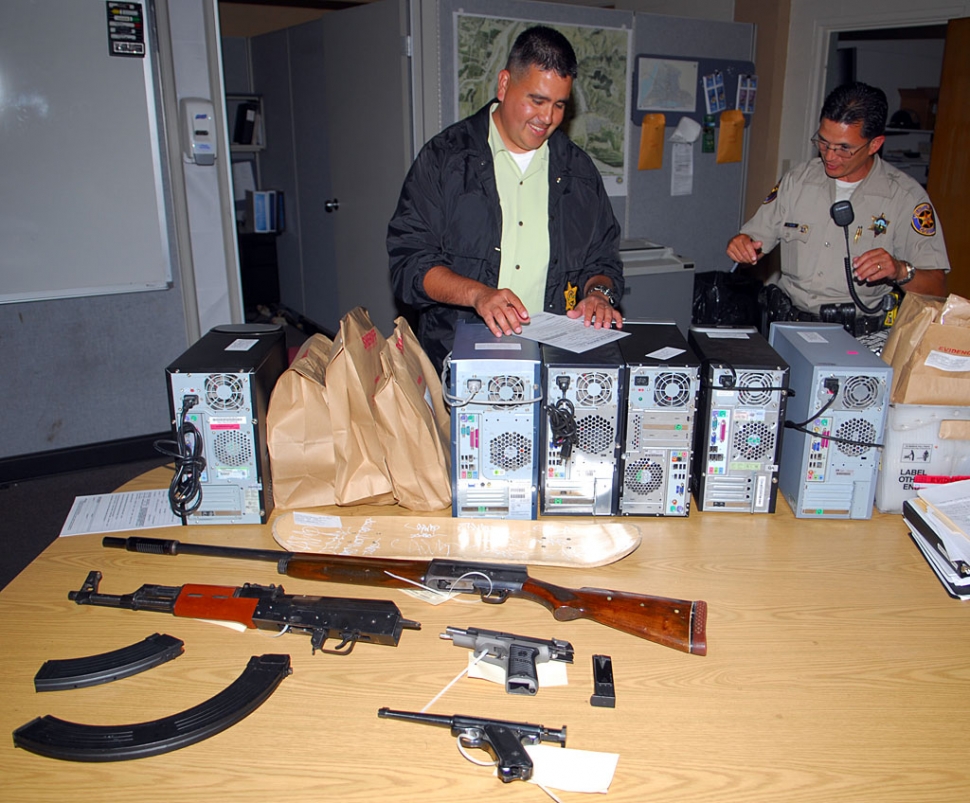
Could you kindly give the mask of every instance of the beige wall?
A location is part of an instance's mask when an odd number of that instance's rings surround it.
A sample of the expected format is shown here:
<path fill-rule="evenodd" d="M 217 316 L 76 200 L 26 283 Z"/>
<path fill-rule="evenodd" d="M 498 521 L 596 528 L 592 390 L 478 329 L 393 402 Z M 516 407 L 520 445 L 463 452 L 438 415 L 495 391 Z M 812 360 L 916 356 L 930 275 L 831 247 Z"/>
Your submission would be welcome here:
<path fill-rule="evenodd" d="M 788 0 L 736 0 L 734 20 L 740 22 L 756 24 L 755 66 L 759 84 L 756 111 L 751 120 L 747 181 L 743 216 L 745 220 L 751 217 L 779 177 L 777 170 L 784 84 L 785 65 L 787 60 L 790 7 Z"/>

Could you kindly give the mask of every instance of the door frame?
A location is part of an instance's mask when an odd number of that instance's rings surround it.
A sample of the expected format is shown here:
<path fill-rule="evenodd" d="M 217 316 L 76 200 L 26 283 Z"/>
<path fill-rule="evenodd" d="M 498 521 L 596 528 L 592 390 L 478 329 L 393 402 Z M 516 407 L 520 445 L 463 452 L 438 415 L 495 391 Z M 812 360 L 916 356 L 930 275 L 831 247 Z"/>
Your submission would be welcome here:
<path fill-rule="evenodd" d="M 811 158 L 812 150 L 810 142 L 824 99 L 830 44 L 833 35 L 845 31 L 873 30 L 945 24 L 952 18 L 970 14 L 970 3 L 963 3 L 966 9 L 962 11 L 952 3 L 945 5 L 937 0 L 927 0 L 918 7 L 893 0 L 886 0 L 880 5 L 878 17 L 874 16 L 871 7 L 846 14 L 842 0 L 816 0 L 812 2 L 799 2 L 792 0 L 788 55 L 786 67 L 784 101 L 780 131 L 778 175 L 782 175 L 793 165 Z M 811 32 L 811 36 L 798 35 L 798 31 Z"/>

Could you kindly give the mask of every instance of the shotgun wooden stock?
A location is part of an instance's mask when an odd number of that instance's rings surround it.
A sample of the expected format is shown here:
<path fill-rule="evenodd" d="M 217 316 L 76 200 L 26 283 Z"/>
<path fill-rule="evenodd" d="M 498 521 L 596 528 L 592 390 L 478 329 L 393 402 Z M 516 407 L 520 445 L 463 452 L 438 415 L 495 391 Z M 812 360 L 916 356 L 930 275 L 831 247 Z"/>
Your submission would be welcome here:
<path fill-rule="evenodd" d="M 276 562 L 279 573 L 295 578 L 390 588 L 412 588 L 418 586 L 439 592 L 477 594 L 486 603 L 501 604 L 511 597 L 529 600 L 545 606 L 560 622 L 584 618 L 679 651 L 706 656 L 706 603 L 596 588 L 569 589 L 530 578 L 527 566 L 440 559 L 430 561 L 303 553 L 191 544 L 169 539 L 105 537 L 103 546 L 156 554 L 189 554 Z"/>

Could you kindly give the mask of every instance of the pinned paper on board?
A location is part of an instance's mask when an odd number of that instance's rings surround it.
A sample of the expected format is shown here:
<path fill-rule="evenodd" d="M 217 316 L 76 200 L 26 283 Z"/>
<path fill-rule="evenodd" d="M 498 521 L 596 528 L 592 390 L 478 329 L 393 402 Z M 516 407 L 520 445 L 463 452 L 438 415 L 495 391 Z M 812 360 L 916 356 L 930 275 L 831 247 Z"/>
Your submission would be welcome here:
<path fill-rule="evenodd" d="M 727 104 L 724 77 L 719 70 L 703 76 L 703 82 L 705 98 L 706 114 L 714 114 L 723 111 L 727 108 Z"/>
<path fill-rule="evenodd" d="M 736 109 L 723 111 L 720 117 L 716 162 L 720 164 L 742 161 L 743 146 L 744 118 L 743 113 Z"/>
<path fill-rule="evenodd" d="M 694 169 L 693 145 L 698 139 L 702 130 L 701 126 L 694 120 L 684 115 L 680 120 L 670 139 L 672 146 L 671 173 L 671 196 L 683 196 L 692 194 Z"/>
<path fill-rule="evenodd" d="M 641 128 L 641 136 L 638 163 L 638 170 L 650 170 L 662 168 L 664 145 L 663 141 L 665 126 L 665 115 L 661 113 L 650 113 L 644 115 Z"/>
<path fill-rule="evenodd" d="M 756 75 L 743 74 L 738 76 L 736 108 L 744 114 L 753 114 L 755 110 L 758 80 Z"/>

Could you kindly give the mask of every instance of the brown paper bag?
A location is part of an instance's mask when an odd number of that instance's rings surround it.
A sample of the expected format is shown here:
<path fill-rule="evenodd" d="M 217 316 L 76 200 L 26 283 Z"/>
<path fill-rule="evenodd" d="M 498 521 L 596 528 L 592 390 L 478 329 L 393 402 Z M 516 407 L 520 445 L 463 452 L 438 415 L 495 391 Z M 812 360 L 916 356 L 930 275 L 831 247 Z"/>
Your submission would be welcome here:
<path fill-rule="evenodd" d="M 313 507 L 334 504 L 335 459 L 332 428 L 326 383 L 327 369 L 333 342 L 323 335 L 317 334 L 306 340 L 297 353 L 292 363 L 277 382 L 272 392 L 267 413 L 267 436 L 275 504 L 279 508 Z"/>
<path fill-rule="evenodd" d="M 904 322 L 908 325 L 900 333 L 895 332 L 900 320 L 893 326 L 893 335 L 897 335 L 893 350 L 887 359 L 884 351 L 883 359 L 892 365 L 894 374 L 891 398 L 894 403 L 966 406 L 970 388 L 970 308 L 966 299 L 953 295 L 944 302 L 908 293 L 899 311 L 901 320 L 910 298 L 914 300 Z"/>
<path fill-rule="evenodd" d="M 391 505 L 395 502 L 390 474 L 385 461 L 384 450 L 374 417 L 374 395 L 384 376 L 380 356 L 385 339 L 374 326 L 365 308 L 357 307 L 342 318 L 337 336 L 334 342 L 327 377 L 327 384 L 334 438 L 334 448 L 336 460 L 335 499 L 337 505 L 356 505 L 360 504 Z"/>
<path fill-rule="evenodd" d="M 955 294 L 950 294 L 947 299 L 940 314 L 939 322 L 944 325 L 970 327 L 970 301 L 962 297 Z"/>
<path fill-rule="evenodd" d="M 451 506 L 450 440 L 450 417 L 443 401 L 441 383 L 431 362 L 405 319 L 397 318 L 393 335 L 382 347 L 381 356 L 384 376 L 375 396 L 375 419 L 385 447 L 385 457 L 390 473 L 396 499 L 401 506 L 414 511 L 439 510 Z"/>
<path fill-rule="evenodd" d="M 913 352 L 929 325 L 938 319 L 944 300 L 928 296 L 911 293 L 907 293 L 903 299 L 896 318 L 881 353 L 883 360 L 894 367 L 894 373 L 898 373 L 899 369 Z M 897 366 L 896 351 L 900 353 Z"/>

